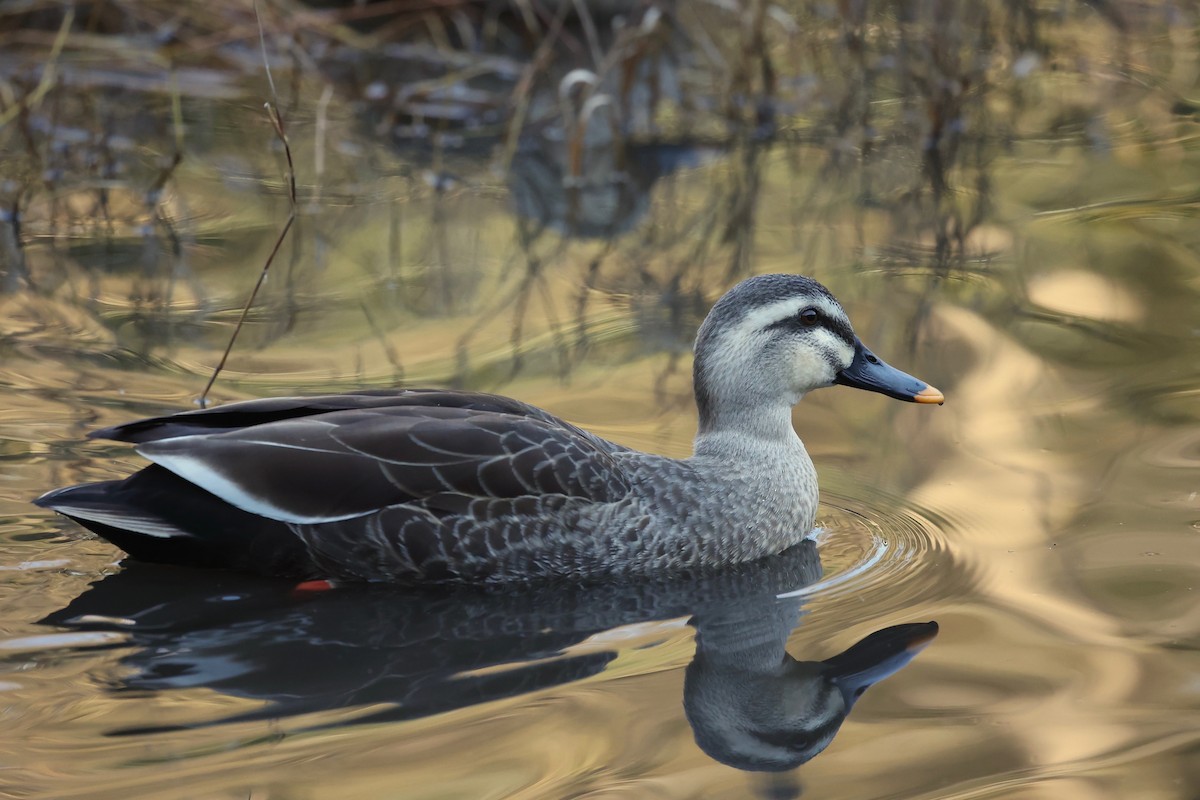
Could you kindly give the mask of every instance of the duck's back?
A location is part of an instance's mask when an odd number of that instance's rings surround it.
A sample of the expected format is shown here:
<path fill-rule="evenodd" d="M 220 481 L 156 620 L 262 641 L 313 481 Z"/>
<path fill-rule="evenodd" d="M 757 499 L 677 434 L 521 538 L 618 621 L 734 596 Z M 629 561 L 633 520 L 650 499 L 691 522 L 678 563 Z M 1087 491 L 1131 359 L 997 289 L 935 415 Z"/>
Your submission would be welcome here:
<path fill-rule="evenodd" d="M 624 449 L 533 407 L 490 394 L 411 391 L 255 401 L 142 421 L 97 432 L 98 436 L 139 442 L 139 451 L 157 464 L 126 480 L 57 490 L 39 499 L 39 504 L 61 511 L 140 558 L 314 576 L 375 580 L 511 579 L 515 572 L 538 571 L 552 549 L 555 564 L 571 563 L 575 539 L 567 534 L 587 510 L 619 503 L 629 496 L 630 484 L 614 457 Z M 255 563 L 245 553 L 270 548 L 286 555 Z"/>

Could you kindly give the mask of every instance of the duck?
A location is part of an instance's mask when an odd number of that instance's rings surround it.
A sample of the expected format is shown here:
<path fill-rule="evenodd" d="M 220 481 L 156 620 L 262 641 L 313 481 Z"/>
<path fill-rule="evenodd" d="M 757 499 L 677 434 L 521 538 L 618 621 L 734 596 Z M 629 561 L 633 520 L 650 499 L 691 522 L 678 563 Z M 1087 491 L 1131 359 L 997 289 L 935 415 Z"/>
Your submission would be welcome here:
<path fill-rule="evenodd" d="M 792 423 L 792 408 L 810 391 L 840 384 L 919 404 L 943 404 L 942 392 L 881 360 L 858 339 L 841 304 L 816 279 L 794 274 L 765 274 L 742 280 L 716 302 L 698 329 L 694 348 L 693 381 L 698 423 L 692 456 L 680 459 L 638 451 L 598 436 L 539 408 L 501 395 L 455 390 L 408 388 L 258 399 L 142 419 L 91 432 L 88 437 L 130 443 L 150 464 L 127 478 L 55 489 L 33 501 L 82 525 L 139 561 L 233 570 L 308 581 L 493 584 L 645 576 L 713 569 L 777 555 L 811 536 L 819 500 L 817 472 Z"/>

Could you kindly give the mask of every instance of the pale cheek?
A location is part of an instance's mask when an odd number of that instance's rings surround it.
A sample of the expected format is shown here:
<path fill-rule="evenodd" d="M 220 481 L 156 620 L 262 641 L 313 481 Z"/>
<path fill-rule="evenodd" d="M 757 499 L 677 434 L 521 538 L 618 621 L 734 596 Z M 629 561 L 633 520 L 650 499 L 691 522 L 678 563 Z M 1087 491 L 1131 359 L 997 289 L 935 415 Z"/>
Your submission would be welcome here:
<path fill-rule="evenodd" d="M 802 392 L 832 384 L 836 376 L 832 368 L 827 361 L 814 351 L 807 349 L 796 352 L 792 361 L 792 385 L 795 390 Z"/>

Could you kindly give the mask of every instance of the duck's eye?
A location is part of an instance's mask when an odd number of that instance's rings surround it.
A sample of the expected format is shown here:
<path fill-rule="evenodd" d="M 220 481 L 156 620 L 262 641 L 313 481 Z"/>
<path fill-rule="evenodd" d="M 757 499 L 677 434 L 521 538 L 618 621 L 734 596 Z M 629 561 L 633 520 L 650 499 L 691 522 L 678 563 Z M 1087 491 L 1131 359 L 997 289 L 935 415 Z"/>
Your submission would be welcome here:
<path fill-rule="evenodd" d="M 814 308 L 806 308 L 799 313 L 798 318 L 801 324 L 807 327 L 816 325 L 819 322 L 820 316 L 819 312 Z"/>

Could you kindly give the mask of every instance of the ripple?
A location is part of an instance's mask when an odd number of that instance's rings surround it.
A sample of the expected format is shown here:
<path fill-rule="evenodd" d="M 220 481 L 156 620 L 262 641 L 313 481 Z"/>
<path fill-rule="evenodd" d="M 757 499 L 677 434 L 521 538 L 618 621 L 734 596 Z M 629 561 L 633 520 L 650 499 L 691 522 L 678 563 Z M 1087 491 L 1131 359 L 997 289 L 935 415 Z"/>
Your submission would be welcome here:
<path fill-rule="evenodd" d="M 1200 466 L 1200 431 L 1182 432 L 1171 430 L 1143 448 L 1141 456 L 1144 462 L 1152 466 L 1176 469 L 1194 469 Z"/>
<path fill-rule="evenodd" d="M 935 514 L 901 498 L 874 491 L 869 500 L 826 493 L 823 497 L 817 540 L 825 573 L 822 579 L 789 595 L 824 600 L 858 596 L 881 590 L 885 591 L 888 604 L 899 607 L 912 600 L 945 593 L 975 583 L 973 571 L 955 557 L 950 544 L 952 525 Z"/>

